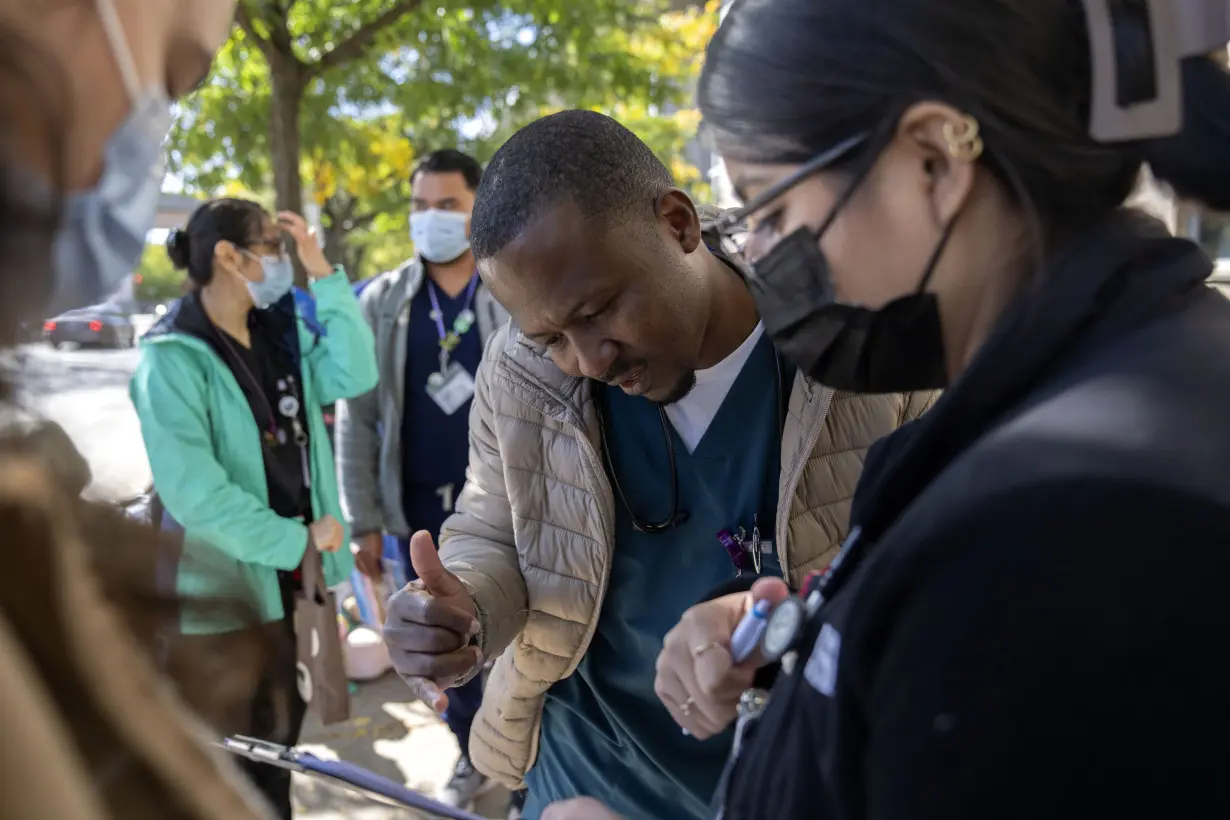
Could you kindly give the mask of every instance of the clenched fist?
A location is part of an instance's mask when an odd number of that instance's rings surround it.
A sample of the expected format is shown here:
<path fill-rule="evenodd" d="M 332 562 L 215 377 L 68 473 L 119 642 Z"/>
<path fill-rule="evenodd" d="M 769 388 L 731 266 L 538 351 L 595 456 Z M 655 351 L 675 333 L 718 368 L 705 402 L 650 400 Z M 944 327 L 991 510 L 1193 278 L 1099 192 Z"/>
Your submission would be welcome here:
<path fill-rule="evenodd" d="M 410 687 L 416 697 L 440 713 L 447 708 L 448 700 L 444 691 L 482 665 L 481 652 L 470 641 L 480 631 L 476 607 L 468 592 L 457 577 L 443 567 L 431 535 L 425 531 L 418 531 L 412 538 L 410 544 L 411 563 L 418 578 L 390 598 L 384 636 L 394 668 Z"/>
<path fill-rule="evenodd" d="M 332 553 L 337 551 L 342 545 L 344 530 L 340 522 L 331 515 L 326 515 L 309 525 L 309 530 L 312 542 L 319 551 Z"/>

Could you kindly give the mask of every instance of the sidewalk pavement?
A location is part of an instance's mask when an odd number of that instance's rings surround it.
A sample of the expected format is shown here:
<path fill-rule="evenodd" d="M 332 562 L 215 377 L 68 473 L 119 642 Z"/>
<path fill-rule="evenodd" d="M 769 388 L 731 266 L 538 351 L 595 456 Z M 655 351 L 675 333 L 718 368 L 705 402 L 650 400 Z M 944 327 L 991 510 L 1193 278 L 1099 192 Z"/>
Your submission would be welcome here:
<path fill-rule="evenodd" d="M 364 685 L 352 697 L 351 720 L 325 727 L 310 713 L 304 726 L 300 747 L 321 757 L 344 759 L 432 796 L 449 779 L 458 755 L 457 743 L 443 722 L 422 704 L 408 701 L 406 685 L 393 672 Z M 297 820 L 418 820 L 424 816 L 407 809 L 393 808 L 315 778 L 296 775 L 292 796 Z M 504 820 L 509 793 L 495 786 L 483 795 L 475 811 L 482 816 Z"/>

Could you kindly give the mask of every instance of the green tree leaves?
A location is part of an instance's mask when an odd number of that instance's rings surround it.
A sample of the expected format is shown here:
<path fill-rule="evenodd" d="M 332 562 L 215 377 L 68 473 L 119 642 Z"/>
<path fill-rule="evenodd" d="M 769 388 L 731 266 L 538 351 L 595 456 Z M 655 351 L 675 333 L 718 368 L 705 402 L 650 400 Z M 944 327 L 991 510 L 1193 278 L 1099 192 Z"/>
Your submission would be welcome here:
<path fill-rule="evenodd" d="M 141 261 L 134 276 L 134 293 L 139 302 L 161 302 L 177 298 L 183 294 L 187 277 L 186 272 L 175 269 L 168 257 L 166 247 L 160 243 L 148 243 L 145 248 Z"/>
<path fill-rule="evenodd" d="M 705 44 L 717 23 L 717 5 L 670 12 L 664 0 L 519 0 L 512 2 L 423 0 L 240 0 L 235 33 L 219 54 L 209 83 L 181 105 L 172 139 L 171 166 L 189 191 L 211 194 L 225 187 L 274 191 L 278 207 L 302 211 L 307 198 L 321 207 L 328 256 L 364 276 L 411 253 L 405 218 L 413 159 L 439 147 L 458 147 L 486 160 L 509 133 L 548 110 L 586 106 L 614 115 L 641 135 L 695 192 L 706 193 L 700 173 L 682 159 L 682 148 L 694 134 L 697 117 L 686 108 Z"/>

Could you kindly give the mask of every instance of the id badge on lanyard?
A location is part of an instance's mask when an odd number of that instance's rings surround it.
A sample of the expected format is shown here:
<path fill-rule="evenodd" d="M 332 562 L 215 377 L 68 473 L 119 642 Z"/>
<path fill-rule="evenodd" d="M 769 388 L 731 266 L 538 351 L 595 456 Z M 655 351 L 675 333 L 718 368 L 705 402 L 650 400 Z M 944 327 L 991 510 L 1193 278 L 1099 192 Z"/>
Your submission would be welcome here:
<path fill-rule="evenodd" d="M 452 415 L 469 401 L 475 393 L 476 387 L 473 377 L 460 363 L 454 362 L 442 365 L 442 371 L 431 374 L 441 378 L 429 382 L 426 389 L 428 395 L 446 415 Z"/>
<path fill-rule="evenodd" d="M 294 442 L 300 452 L 301 467 L 304 487 L 310 489 L 312 484 L 310 461 L 308 446 L 308 438 L 299 418 L 299 412 L 301 408 L 295 378 L 289 375 L 283 379 L 279 379 L 277 386 L 280 391 L 286 391 L 278 401 L 278 412 L 290 423 Z"/>
<path fill-rule="evenodd" d="M 472 306 L 479 277 L 475 274 L 467 287 L 465 302 L 449 330 L 445 328 L 442 312 L 434 283 L 428 280 L 426 284 L 431 302 L 431 317 L 436 324 L 439 337 L 439 370 L 430 374 L 427 380 L 426 393 L 432 399 L 445 415 L 452 416 L 473 397 L 476 387 L 472 375 L 459 363 L 450 361 L 451 354 L 460 342 L 461 336 L 470 330 L 476 319 Z"/>

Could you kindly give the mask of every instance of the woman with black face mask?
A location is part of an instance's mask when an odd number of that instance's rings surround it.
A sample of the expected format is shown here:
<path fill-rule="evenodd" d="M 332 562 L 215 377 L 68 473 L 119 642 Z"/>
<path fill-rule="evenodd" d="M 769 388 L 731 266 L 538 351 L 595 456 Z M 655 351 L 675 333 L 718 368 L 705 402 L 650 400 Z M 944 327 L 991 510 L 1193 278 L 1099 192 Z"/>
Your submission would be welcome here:
<path fill-rule="evenodd" d="M 872 392 L 948 388 L 932 410 L 869 451 L 851 513 L 851 535 L 829 569 L 774 609 L 751 663 L 782 662 L 771 692 L 743 695 L 734 756 L 715 801 L 723 819 L 1229 818 L 1230 668 L 1219 657 L 1230 623 L 1230 303 L 1203 283 L 1213 266 L 1194 243 L 1172 237 L 1163 223 L 1124 206 L 1144 164 L 1182 196 L 1230 210 L 1230 78 L 1217 51 L 1230 39 L 1226 0 L 1160 0 L 737 0 L 710 46 L 699 104 L 746 208 L 752 293 L 777 345 L 817 379 L 838 389 Z M 666 640 L 658 672 L 686 667 L 691 680 L 720 681 L 732 655 L 703 631 L 732 600 L 695 606 Z M 607 816 L 590 802 L 552 808 L 543 820 Z M 743 611 L 778 582 L 761 581 L 741 598 Z"/>

